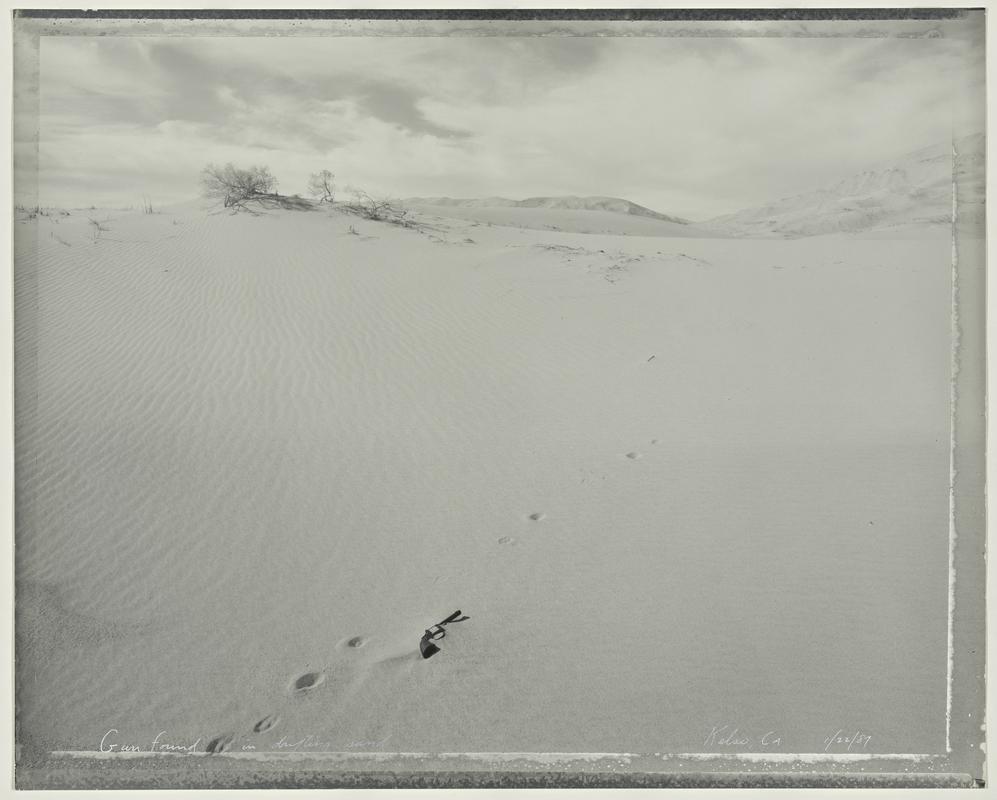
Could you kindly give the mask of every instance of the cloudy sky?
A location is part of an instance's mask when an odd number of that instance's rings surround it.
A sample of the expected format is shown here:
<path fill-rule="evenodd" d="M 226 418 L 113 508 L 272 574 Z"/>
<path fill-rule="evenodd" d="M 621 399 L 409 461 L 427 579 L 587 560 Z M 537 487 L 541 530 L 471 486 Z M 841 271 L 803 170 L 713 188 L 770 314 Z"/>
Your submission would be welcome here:
<path fill-rule="evenodd" d="M 953 123 L 968 133 L 967 105 L 953 88 L 982 81 L 982 48 L 958 38 L 836 37 L 700 37 L 492 36 L 160 37 L 116 36 L 42 36 L 39 91 L 39 192 L 43 205 L 139 205 L 143 193 L 162 203 L 191 199 L 198 194 L 198 173 L 207 162 L 270 165 L 284 193 L 304 192 L 309 174 L 325 167 L 336 173 L 338 183 L 389 195 L 508 196 L 595 194 L 622 197 L 670 214 L 703 219 L 802 191 L 951 136 Z"/>

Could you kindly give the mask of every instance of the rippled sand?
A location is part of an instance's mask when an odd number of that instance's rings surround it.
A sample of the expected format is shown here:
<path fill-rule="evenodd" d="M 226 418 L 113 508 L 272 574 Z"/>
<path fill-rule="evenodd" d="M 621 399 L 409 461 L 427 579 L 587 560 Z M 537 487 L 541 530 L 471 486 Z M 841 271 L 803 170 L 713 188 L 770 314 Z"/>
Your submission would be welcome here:
<path fill-rule="evenodd" d="M 107 231 L 95 242 L 84 212 L 16 224 L 18 739 L 27 755 L 108 746 L 206 751 L 671 752 L 736 749 L 707 743 L 715 726 L 734 725 L 756 751 L 764 733 L 778 731 L 781 752 L 817 752 L 837 729 L 867 732 L 869 752 L 938 752 L 945 739 L 950 246 L 945 238 L 901 241 L 825 237 L 799 241 L 742 241 L 554 232 L 442 218 L 422 233 L 317 211 L 214 216 L 192 203 L 160 215 L 97 211 Z M 417 650 L 422 631 L 460 608 L 470 619 L 451 625 L 438 655 L 424 661 Z"/>

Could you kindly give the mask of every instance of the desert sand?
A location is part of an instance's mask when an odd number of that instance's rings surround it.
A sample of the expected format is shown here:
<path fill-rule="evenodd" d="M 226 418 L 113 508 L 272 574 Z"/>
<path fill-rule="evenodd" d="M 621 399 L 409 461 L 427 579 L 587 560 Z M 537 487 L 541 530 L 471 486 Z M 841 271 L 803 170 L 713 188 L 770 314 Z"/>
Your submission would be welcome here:
<path fill-rule="evenodd" d="M 920 237 L 824 236 L 792 240 L 663 236 L 662 221 L 546 209 L 417 209 L 423 231 L 357 219 L 329 209 L 230 215 L 194 202 L 156 212 L 77 210 L 16 222 L 18 710 L 22 756 L 66 750 L 277 752 L 845 752 L 826 737 L 861 730 L 867 753 L 932 753 L 945 748 L 951 243 L 944 228 Z M 452 624 L 430 660 L 418 654 L 422 631 L 459 609 L 470 619 Z"/>

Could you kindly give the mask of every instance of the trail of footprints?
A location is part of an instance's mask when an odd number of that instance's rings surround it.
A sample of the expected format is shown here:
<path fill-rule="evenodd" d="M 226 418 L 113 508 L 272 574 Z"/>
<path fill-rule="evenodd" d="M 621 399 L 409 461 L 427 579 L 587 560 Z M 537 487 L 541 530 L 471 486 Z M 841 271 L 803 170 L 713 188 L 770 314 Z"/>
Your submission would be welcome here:
<path fill-rule="evenodd" d="M 298 697 L 307 695 L 324 684 L 327 678 L 325 671 L 308 671 L 297 676 L 290 683 L 288 689 L 291 696 Z M 231 751 L 237 735 L 233 730 L 215 737 L 210 740 L 205 747 L 205 753 L 212 755 L 220 754 Z M 277 713 L 266 715 L 255 723 L 252 728 L 252 733 L 262 735 L 276 728 L 281 722 L 281 718 Z M 360 636 L 355 636 L 341 642 L 341 645 L 349 649 L 356 649 L 363 648 L 369 641 L 368 637 Z"/>
<path fill-rule="evenodd" d="M 516 544 L 517 540 L 514 536 L 502 536 L 497 539 L 497 544 L 512 546 Z M 545 513 L 537 511 L 526 515 L 530 521 L 537 522 L 541 521 L 547 517 Z M 643 453 L 635 450 L 626 453 L 625 458 L 632 460 L 637 460 L 643 457 Z M 651 446 L 659 444 L 659 440 L 655 438 L 650 440 Z"/>
<path fill-rule="evenodd" d="M 290 682 L 289 691 L 292 696 L 298 697 L 306 695 L 325 684 L 327 675 L 322 671 L 308 671 L 296 677 Z M 205 748 L 206 753 L 214 755 L 227 752 L 231 749 L 236 735 L 233 731 L 211 738 Z M 282 718 L 276 714 L 268 714 L 253 724 L 252 733 L 259 735 L 269 732 L 280 724 Z M 368 638 L 363 636 L 354 636 L 340 643 L 348 649 L 361 649 L 368 643 Z M 540 522 L 546 518 L 546 514 L 540 510 L 528 514 L 526 518 L 532 522 Z M 501 536 L 497 541 L 500 545 L 515 546 L 517 542 L 516 536 Z M 640 459 L 643 454 L 638 451 L 630 451 L 624 456 L 631 460 Z M 653 438 L 649 444 L 657 446 L 659 440 Z"/>

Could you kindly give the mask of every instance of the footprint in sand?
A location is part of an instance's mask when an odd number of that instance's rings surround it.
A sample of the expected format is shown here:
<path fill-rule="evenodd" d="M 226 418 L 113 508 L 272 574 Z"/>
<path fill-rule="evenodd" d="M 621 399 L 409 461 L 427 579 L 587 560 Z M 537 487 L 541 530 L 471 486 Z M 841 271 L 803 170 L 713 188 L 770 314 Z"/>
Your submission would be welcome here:
<path fill-rule="evenodd" d="M 528 518 L 533 521 L 539 521 L 544 519 L 546 515 L 541 512 L 535 512 L 530 514 Z"/>
<path fill-rule="evenodd" d="M 344 650 L 351 650 L 363 648 L 370 642 L 370 638 L 365 636 L 358 635 L 352 637 L 341 639 L 336 644 L 337 649 Z"/>
<path fill-rule="evenodd" d="M 309 672 L 301 675 L 294 680 L 291 686 L 292 691 L 296 694 L 303 694 L 321 685 L 325 680 L 325 674 L 321 672 Z"/>
<path fill-rule="evenodd" d="M 641 458 L 642 454 L 635 451 L 631 451 L 626 454 L 627 459 L 636 460 Z"/>
<path fill-rule="evenodd" d="M 205 749 L 208 754 L 219 754 L 225 752 L 230 746 L 234 739 L 234 734 L 228 733 L 214 738 L 207 744 Z"/>
<path fill-rule="evenodd" d="M 514 545 L 516 542 L 516 538 L 509 536 L 503 536 L 496 541 L 500 544 L 509 545 Z"/>
<path fill-rule="evenodd" d="M 260 720 L 254 725 L 253 730 L 256 733 L 264 733 L 275 727 L 280 721 L 279 715 L 268 715 Z"/>

